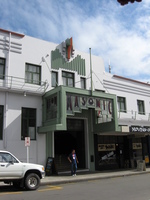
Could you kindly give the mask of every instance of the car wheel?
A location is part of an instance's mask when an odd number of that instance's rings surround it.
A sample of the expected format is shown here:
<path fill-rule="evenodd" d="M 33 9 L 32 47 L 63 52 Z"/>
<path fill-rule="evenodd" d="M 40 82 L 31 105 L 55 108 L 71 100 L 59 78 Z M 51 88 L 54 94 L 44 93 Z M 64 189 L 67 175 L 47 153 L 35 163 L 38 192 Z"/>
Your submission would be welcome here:
<path fill-rule="evenodd" d="M 31 173 L 30 175 L 29 173 L 25 179 L 25 186 L 27 190 L 35 190 L 39 187 L 40 183 L 40 179 L 38 175 L 34 173 Z"/>

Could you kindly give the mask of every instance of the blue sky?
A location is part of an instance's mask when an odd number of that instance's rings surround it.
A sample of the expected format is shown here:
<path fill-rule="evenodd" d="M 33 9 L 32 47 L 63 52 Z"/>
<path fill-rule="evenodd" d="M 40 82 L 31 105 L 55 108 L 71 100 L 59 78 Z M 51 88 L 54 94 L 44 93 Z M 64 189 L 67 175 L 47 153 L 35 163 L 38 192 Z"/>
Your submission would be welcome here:
<path fill-rule="evenodd" d="M 0 20 L 0 27 L 4 29 L 10 30 L 34 37 L 38 38 L 59 44 L 67 38 L 73 37 L 74 48 L 85 52 L 89 52 L 89 46 L 92 50 L 92 54 L 94 54 L 102 57 L 104 61 L 106 71 L 108 71 L 108 67 L 109 59 L 112 69 L 112 73 L 122 76 L 146 82 L 150 82 L 150 0 L 144 0 L 140 3 L 135 2 L 134 4 L 129 3 L 128 5 L 122 6 L 115 0 L 39 0 L 0 0 L 0 11 L 1 15 Z"/>

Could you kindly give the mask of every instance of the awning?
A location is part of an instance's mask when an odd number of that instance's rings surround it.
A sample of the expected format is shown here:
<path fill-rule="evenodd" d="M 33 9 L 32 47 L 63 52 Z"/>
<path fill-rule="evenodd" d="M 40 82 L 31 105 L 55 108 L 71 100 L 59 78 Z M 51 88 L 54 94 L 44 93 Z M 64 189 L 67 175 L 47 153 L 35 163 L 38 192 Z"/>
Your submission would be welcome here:
<path fill-rule="evenodd" d="M 134 132 L 105 132 L 103 133 L 97 133 L 98 136 L 123 136 L 134 137 L 138 138 L 139 137 L 144 137 L 148 135 L 150 135 L 150 133 L 146 133 Z"/>
<path fill-rule="evenodd" d="M 133 134 L 129 132 L 119 132 L 115 131 L 117 132 L 109 132 L 97 133 L 97 135 L 102 136 L 125 136 Z"/>
<path fill-rule="evenodd" d="M 118 125 L 135 126 L 133 125 L 144 126 L 150 126 L 150 121 L 146 120 L 137 120 L 126 118 L 128 119 L 123 118 L 125 119 L 118 119 Z"/>

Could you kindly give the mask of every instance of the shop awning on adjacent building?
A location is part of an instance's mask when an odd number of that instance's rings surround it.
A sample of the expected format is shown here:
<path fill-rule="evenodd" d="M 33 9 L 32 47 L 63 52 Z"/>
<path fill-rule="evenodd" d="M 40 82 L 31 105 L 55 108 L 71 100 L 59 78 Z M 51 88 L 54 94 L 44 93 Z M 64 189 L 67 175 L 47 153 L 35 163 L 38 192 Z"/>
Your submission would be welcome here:
<path fill-rule="evenodd" d="M 146 133 L 136 132 L 131 133 L 133 132 L 105 132 L 103 133 L 97 133 L 97 135 L 102 136 L 121 136 L 136 137 L 144 137 L 148 135 L 150 135 L 150 133 L 144 132 Z"/>
<path fill-rule="evenodd" d="M 105 132 L 101 133 L 97 133 L 97 135 L 102 136 L 124 136 L 131 135 L 131 133 L 127 132 Z"/>
<path fill-rule="evenodd" d="M 150 128 L 150 121 L 146 120 L 137 120 L 126 118 L 128 119 L 118 119 L 118 123 L 119 125 L 128 126 L 132 126 L 136 125 L 137 126 L 142 126 L 140 127 L 145 126 L 149 126 Z"/>
<path fill-rule="evenodd" d="M 144 137 L 148 135 L 150 135 L 150 122 L 145 120 L 141 120 L 125 119 L 119 119 L 118 121 L 119 131 L 109 131 L 96 133 L 97 135 L 106 136 L 123 136 Z"/>

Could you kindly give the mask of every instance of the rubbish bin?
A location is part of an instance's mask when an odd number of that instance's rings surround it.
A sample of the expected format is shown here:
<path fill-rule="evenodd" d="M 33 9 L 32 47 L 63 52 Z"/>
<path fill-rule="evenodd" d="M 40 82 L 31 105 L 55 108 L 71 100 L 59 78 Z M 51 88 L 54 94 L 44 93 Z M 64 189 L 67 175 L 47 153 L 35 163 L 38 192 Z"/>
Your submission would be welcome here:
<path fill-rule="evenodd" d="M 144 160 L 137 160 L 137 170 L 140 171 L 146 171 L 146 165 Z"/>

